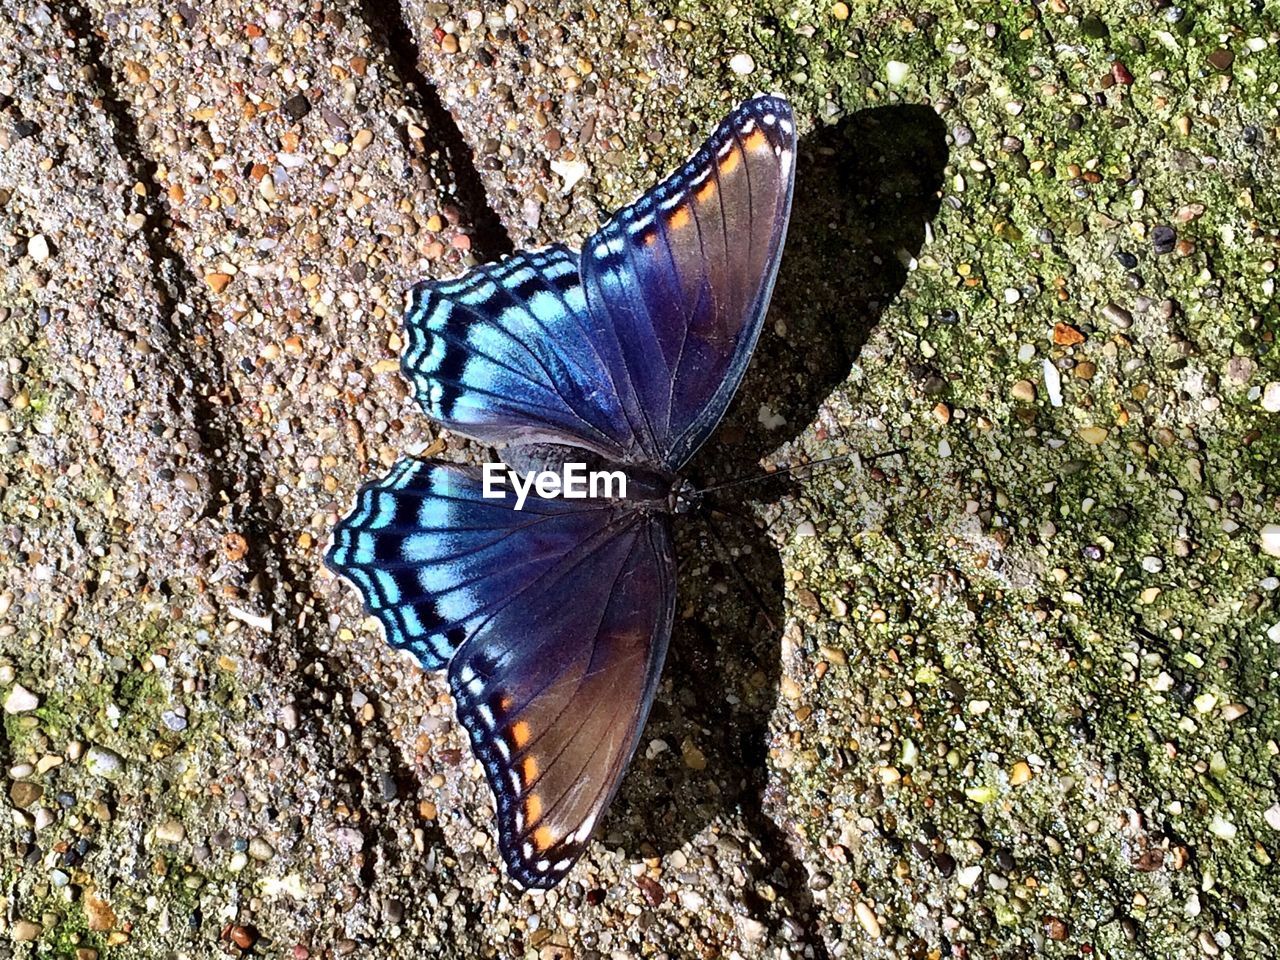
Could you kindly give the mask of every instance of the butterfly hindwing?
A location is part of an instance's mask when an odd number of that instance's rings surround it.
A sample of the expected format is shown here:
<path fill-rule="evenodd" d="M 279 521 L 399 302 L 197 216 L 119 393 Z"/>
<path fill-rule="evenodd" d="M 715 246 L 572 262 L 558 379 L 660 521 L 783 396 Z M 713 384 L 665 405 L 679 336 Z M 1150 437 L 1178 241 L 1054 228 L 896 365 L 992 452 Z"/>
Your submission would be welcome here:
<path fill-rule="evenodd" d="M 796 141 L 792 111 L 782 98 L 763 96 L 745 102 L 723 121 L 701 149 L 677 172 L 618 214 L 583 247 L 581 272 L 592 329 L 605 357 L 621 357 L 622 369 L 612 370 L 623 405 L 641 425 L 639 439 L 651 461 L 675 470 L 685 463 L 719 422 L 741 380 L 759 333 L 776 276 L 790 210 Z"/>
<path fill-rule="evenodd" d="M 414 287 L 405 321 L 408 338 L 401 365 L 425 411 L 434 419 L 456 431 L 489 443 L 540 442 L 565 443 L 589 449 L 616 460 L 625 458 L 634 445 L 632 431 L 611 384 L 610 364 L 599 355 L 588 329 L 585 299 L 579 280 L 577 257 L 559 245 L 539 251 L 518 253 L 498 263 L 484 265 L 453 281 L 424 281 Z"/>
<path fill-rule="evenodd" d="M 510 876 L 526 887 L 552 887 L 576 862 L 617 789 L 637 745 L 656 689 L 674 618 L 674 560 L 666 516 L 631 512 L 628 518 L 548 569 L 535 585 L 485 623 L 459 649 L 448 671 L 459 714 L 497 800 L 499 845 Z"/>

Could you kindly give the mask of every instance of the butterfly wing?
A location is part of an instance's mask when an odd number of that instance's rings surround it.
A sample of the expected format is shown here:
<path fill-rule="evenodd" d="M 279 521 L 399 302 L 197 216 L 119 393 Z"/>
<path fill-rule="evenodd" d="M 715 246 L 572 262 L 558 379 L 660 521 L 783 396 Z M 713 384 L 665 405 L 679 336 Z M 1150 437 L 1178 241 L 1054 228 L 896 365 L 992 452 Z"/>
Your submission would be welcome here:
<path fill-rule="evenodd" d="M 674 560 L 666 517 L 631 513 L 548 569 L 535 586 L 493 616 L 461 646 L 448 671 L 459 714 L 497 800 L 500 849 L 511 877 L 526 887 L 553 887 L 575 864 L 616 791 L 640 738 L 657 686 L 674 618 Z"/>
<path fill-rule="evenodd" d="M 362 489 L 353 512 L 337 524 L 327 563 L 357 585 L 394 646 L 412 650 L 428 670 L 447 665 L 458 711 L 497 800 L 500 848 L 511 876 L 525 887 L 551 887 L 574 865 L 613 796 L 639 740 L 655 692 L 674 618 L 674 558 L 666 516 L 591 501 L 529 498 L 520 512 L 513 509 L 513 498 L 484 498 L 481 474 L 473 468 L 436 462 L 403 460 L 385 478 Z"/>
<path fill-rule="evenodd" d="M 606 529 L 611 521 L 611 511 L 578 509 L 579 501 L 528 499 L 522 511 L 513 511 L 511 498 L 485 498 L 479 470 L 454 464 L 406 459 L 399 461 L 387 476 L 362 488 L 353 511 L 335 526 L 332 544 L 325 558 L 330 567 L 353 583 L 362 594 L 366 611 L 378 618 L 390 645 L 413 652 L 425 670 L 444 669 L 458 645 L 484 621 L 496 599 L 518 594 L 543 574 L 548 566 Z"/>
<path fill-rule="evenodd" d="M 474 269 L 459 280 L 422 282 L 415 287 L 406 320 L 409 341 L 401 364 L 427 414 L 455 431 L 497 445 L 552 443 L 582 447 L 616 461 L 679 469 L 704 441 L 722 417 L 741 380 L 760 331 L 775 280 L 790 209 L 794 176 L 795 128 L 787 102 L 768 96 L 750 99 L 735 110 L 681 169 L 616 215 L 575 255 L 559 245 Z"/>
<path fill-rule="evenodd" d="M 408 339 L 401 366 L 427 414 L 457 432 L 492 444 L 559 443 L 585 448 L 615 460 L 626 460 L 635 446 L 633 431 L 612 382 L 611 363 L 601 356 L 589 327 L 577 256 L 558 245 L 539 251 L 518 253 L 502 261 L 478 267 L 457 280 L 421 282 L 414 287 L 405 320 Z"/>
<path fill-rule="evenodd" d="M 744 103 L 728 116 L 684 167 L 614 217 L 583 247 L 580 270 L 594 339 L 601 344 L 599 355 L 621 364 L 610 369 L 622 404 L 650 461 L 676 471 L 696 451 L 722 417 L 743 376 L 760 331 L 775 280 L 789 216 L 794 179 L 795 129 L 789 104 L 780 98 L 762 95 Z"/>

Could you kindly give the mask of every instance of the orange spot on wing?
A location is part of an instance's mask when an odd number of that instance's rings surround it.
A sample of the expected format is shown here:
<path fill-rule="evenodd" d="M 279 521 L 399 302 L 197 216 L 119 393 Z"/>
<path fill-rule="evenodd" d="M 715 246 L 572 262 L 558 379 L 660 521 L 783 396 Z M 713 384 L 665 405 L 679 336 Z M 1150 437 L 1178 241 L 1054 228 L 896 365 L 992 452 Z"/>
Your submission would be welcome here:
<path fill-rule="evenodd" d="M 642 241 L 646 247 L 651 245 L 656 242 L 657 236 L 657 230 L 647 230 L 641 237 Z"/>
<path fill-rule="evenodd" d="M 504 694 L 499 698 L 499 709 L 504 712 L 510 709 L 513 703 L 511 696 Z"/>
<path fill-rule="evenodd" d="M 536 823 L 541 817 L 543 810 L 543 805 L 539 796 L 535 793 L 531 793 L 525 799 L 524 808 L 526 823 Z"/>
<path fill-rule="evenodd" d="M 510 727 L 509 731 L 510 737 L 514 745 L 517 749 L 521 748 L 530 741 L 530 729 L 528 723 L 524 721 L 518 721 Z"/>
<path fill-rule="evenodd" d="M 524 758 L 521 764 L 521 776 L 525 785 L 531 784 L 538 778 L 540 771 L 536 758 L 531 755 Z"/>
<path fill-rule="evenodd" d="M 687 225 L 690 221 L 690 214 L 687 206 L 682 206 L 675 209 L 670 215 L 668 221 L 668 225 L 673 229 L 679 229 Z"/>
<path fill-rule="evenodd" d="M 726 175 L 732 173 L 741 162 L 742 158 L 741 152 L 736 146 L 733 150 L 719 161 L 719 168 L 721 175 Z"/>
<path fill-rule="evenodd" d="M 548 850 L 555 842 L 555 836 L 549 827 L 545 826 L 540 826 L 532 834 L 532 842 L 536 850 L 540 852 Z"/>
<path fill-rule="evenodd" d="M 708 201 L 716 191 L 716 183 L 713 179 L 708 178 L 703 185 L 697 188 L 695 192 L 695 198 L 699 203 Z"/>
<path fill-rule="evenodd" d="M 746 148 L 753 151 L 763 149 L 766 145 L 767 139 L 764 133 L 758 127 L 748 135 L 745 140 L 745 144 Z"/>

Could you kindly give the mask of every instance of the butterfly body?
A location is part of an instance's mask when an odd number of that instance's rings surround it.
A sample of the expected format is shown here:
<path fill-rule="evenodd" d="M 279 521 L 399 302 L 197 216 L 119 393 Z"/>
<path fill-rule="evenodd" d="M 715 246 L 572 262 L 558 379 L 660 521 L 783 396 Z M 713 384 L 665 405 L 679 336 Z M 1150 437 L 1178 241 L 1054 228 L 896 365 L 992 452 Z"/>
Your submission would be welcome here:
<path fill-rule="evenodd" d="M 552 887 L 573 867 L 610 803 L 640 738 L 656 690 L 674 619 L 676 587 L 671 518 L 696 508 L 699 496 L 680 471 L 720 420 L 741 380 L 763 323 L 785 235 L 793 188 L 795 133 L 790 108 L 781 98 L 760 96 L 739 105 L 684 166 L 609 221 L 577 254 L 560 244 L 475 268 L 458 280 L 422 282 L 412 290 L 402 368 L 427 413 L 450 429 L 498 447 L 505 465 L 518 472 L 562 469 L 571 463 L 624 474 L 626 496 L 580 498 L 488 496 L 477 468 L 435 461 L 401 460 L 387 476 L 361 489 L 355 509 L 337 525 L 327 562 L 356 585 L 393 646 L 412 651 L 426 670 L 446 669 L 457 712 L 496 797 L 499 845 L 510 876 L 525 887 Z"/>
<path fill-rule="evenodd" d="M 580 464 L 589 472 L 601 472 L 625 476 L 625 495 L 610 499 L 623 501 L 633 509 L 671 513 L 686 513 L 696 497 L 695 486 L 679 474 L 640 463 L 616 462 L 580 448 L 553 444 L 534 444 L 506 448 L 501 453 L 503 463 L 519 473 L 562 472 L 567 465 Z"/>

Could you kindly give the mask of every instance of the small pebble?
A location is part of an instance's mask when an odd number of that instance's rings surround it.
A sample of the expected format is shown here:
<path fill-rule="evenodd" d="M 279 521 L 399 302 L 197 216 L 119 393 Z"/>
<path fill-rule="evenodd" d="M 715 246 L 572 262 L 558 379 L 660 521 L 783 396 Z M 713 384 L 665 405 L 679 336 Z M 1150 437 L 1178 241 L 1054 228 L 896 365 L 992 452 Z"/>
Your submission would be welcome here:
<path fill-rule="evenodd" d="M 903 62 L 895 60 L 891 60 L 886 63 L 885 70 L 886 78 L 889 84 L 896 86 L 901 84 L 909 74 L 911 69 L 909 65 Z"/>
<path fill-rule="evenodd" d="M 1280 524 L 1268 523 L 1261 528 L 1260 535 L 1260 545 L 1263 552 L 1270 556 L 1280 558 Z"/>
<path fill-rule="evenodd" d="M 3 705 L 4 712 L 11 715 L 25 713 L 36 709 L 40 704 L 39 697 L 20 684 L 15 684 L 6 698 Z"/>
<path fill-rule="evenodd" d="M 729 62 L 730 70 L 735 74 L 741 76 L 746 76 L 751 74 L 755 71 L 756 67 L 755 61 L 750 54 L 743 52 L 739 52 L 732 56 Z"/>
<path fill-rule="evenodd" d="M 1172 253 L 1176 245 L 1176 232 L 1172 227 L 1165 225 L 1155 226 L 1151 232 L 1151 239 L 1154 252 L 1159 255 Z"/>
<path fill-rule="evenodd" d="M 1120 329 L 1129 329 L 1133 322 L 1132 313 L 1114 302 L 1111 302 L 1102 308 L 1101 312 L 1104 317 L 1115 326 Z"/>
<path fill-rule="evenodd" d="M 1277 802 L 1268 808 L 1264 813 L 1264 821 L 1275 831 L 1280 832 L 1280 802 Z"/>
<path fill-rule="evenodd" d="M 860 924 L 869 936 L 875 939 L 881 936 L 881 926 L 872 907 L 865 902 L 860 900 L 855 903 L 855 914 Z"/>
<path fill-rule="evenodd" d="M 281 109 L 290 120 L 296 122 L 304 118 L 311 110 L 311 103 L 304 94 L 299 93 L 285 100 Z"/>
<path fill-rule="evenodd" d="M 1057 408 L 1062 406 L 1063 402 L 1061 390 L 1061 380 L 1060 373 L 1050 359 L 1044 358 L 1042 365 L 1043 375 L 1051 406 Z"/>
<path fill-rule="evenodd" d="M 1054 343 L 1061 346 L 1073 346 L 1084 342 L 1085 338 L 1084 334 L 1074 327 L 1068 324 L 1059 322 L 1053 327 L 1052 338 Z"/>
<path fill-rule="evenodd" d="M 46 237 L 42 234 L 36 234 L 29 239 L 27 243 L 27 252 L 31 259 L 37 263 L 43 263 L 48 260 L 50 253 L 50 248 Z"/>
<path fill-rule="evenodd" d="M 167 819 L 155 828 L 155 838 L 164 842 L 175 843 L 180 842 L 186 837 L 186 830 L 183 824 L 175 819 Z"/>
<path fill-rule="evenodd" d="M 26 920 L 16 920 L 10 928 L 12 939 L 16 942 L 32 942 L 39 938 L 43 931 L 43 927 L 38 923 Z"/>
<path fill-rule="evenodd" d="M 1266 412 L 1273 413 L 1280 413 L 1280 381 L 1271 381 L 1266 384 L 1262 391 L 1261 398 L 1261 406 Z"/>
<path fill-rule="evenodd" d="M 111 779 L 120 775 L 124 767 L 123 759 L 117 753 L 95 744 L 87 750 L 84 757 L 84 763 L 90 774 L 107 779 Z"/>

